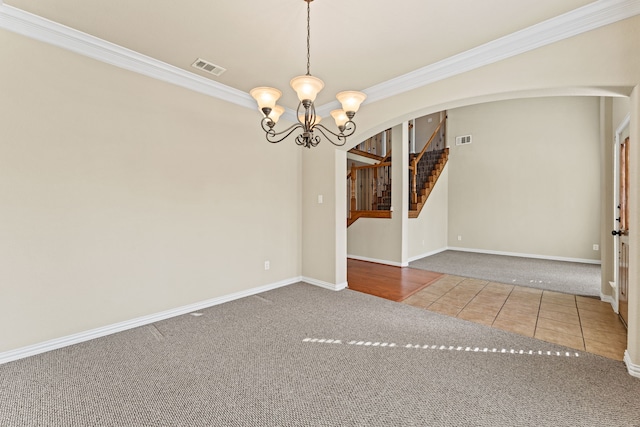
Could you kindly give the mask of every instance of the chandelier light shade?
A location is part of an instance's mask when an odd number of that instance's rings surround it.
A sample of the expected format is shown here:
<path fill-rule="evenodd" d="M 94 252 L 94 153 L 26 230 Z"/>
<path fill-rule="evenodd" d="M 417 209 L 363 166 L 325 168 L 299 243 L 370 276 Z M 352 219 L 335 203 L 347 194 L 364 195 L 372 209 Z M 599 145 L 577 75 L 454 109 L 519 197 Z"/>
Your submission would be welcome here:
<path fill-rule="evenodd" d="M 324 81 L 310 74 L 310 3 L 314 0 L 304 0 L 307 4 L 307 74 L 295 77 L 289 83 L 297 95 L 299 100 L 297 112 L 298 123 L 280 132 L 276 132 L 274 128 L 279 118 L 284 112 L 284 108 L 276 104 L 282 93 L 278 89 L 267 87 L 258 87 L 251 90 L 250 95 L 256 100 L 259 109 L 263 115 L 261 125 L 269 142 L 276 143 L 283 141 L 296 130 L 300 129 L 300 133 L 295 138 L 295 144 L 309 148 L 317 146 L 321 139 L 321 135 L 335 146 L 341 146 L 345 144 L 347 138 L 355 133 L 356 125 L 352 120 L 362 103 L 366 98 L 366 94 L 356 91 L 346 91 L 338 93 L 336 97 L 342 105 L 342 109 L 334 110 L 330 113 L 336 124 L 339 132 L 334 132 L 320 124 L 321 117 L 316 115 L 314 103 L 318 94 L 324 87 Z M 331 137 L 335 137 L 335 142 Z"/>
<path fill-rule="evenodd" d="M 337 94 L 336 97 L 341 104 L 344 111 L 356 113 L 358 110 L 362 102 L 366 99 L 366 95 L 364 93 L 356 91 L 344 91 Z"/>
<path fill-rule="evenodd" d="M 268 87 L 258 87 L 251 90 L 250 94 L 257 102 L 260 110 L 262 111 L 266 108 L 271 110 L 275 108 L 277 100 L 282 96 L 282 92 L 276 89 Z"/>
<path fill-rule="evenodd" d="M 335 122 L 338 129 L 343 128 L 344 128 L 346 124 L 349 120 L 344 110 L 337 109 L 339 110 L 334 110 L 330 112 L 331 116 L 333 117 Z"/>
<path fill-rule="evenodd" d="M 278 105 L 276 105 L 271 111 L 269 115 L 268 114 L 269 119 L 273 121 L 275 123 L 277 123 L 281 115 L 285 112 L 284 108 Z"/>
<path fill-rule="evenodd" d="M 300 101 L 308 100 L 314 102 L 318 94 L 324 87 L 324 82 L 320 79 L 316 77 L 309 75 L 295 77 L 291 80 L 290 85 L 296 93 Z"/>

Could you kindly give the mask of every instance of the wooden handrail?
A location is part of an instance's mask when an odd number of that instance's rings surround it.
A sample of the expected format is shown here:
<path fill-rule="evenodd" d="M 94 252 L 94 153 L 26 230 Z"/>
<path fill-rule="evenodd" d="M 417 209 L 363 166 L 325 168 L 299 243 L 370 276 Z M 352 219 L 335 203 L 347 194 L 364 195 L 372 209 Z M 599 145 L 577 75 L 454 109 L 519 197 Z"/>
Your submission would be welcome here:
<path fill-rule="evenodd" d="M 418 156 L 415 157 L 415 163 L 417 164 L 425 153 L 428 148 L 432 142 L 442 126 L 446 120 L 446 115 L 441 122 L 440 122 L 428 141 L 425 145 L 421 151 Z"/>
<path fill-rule="evenodd" d="M 386 162 L 390 159 L 391 155 L 391 151 L 393 150 L 389 149 L 387 152 L 387 153 L 384 157 L 383 159 L 382 157 L 381 164 L 382 162 Z"/>
<path fill-rule="evenodd" d="M 380 167 L 391 166 L 391 162 L 387 162 L 383 163 L 379 163 L 374 165 L 352 166 L 352 171 L 354 170 L 367 169 L 378 168 Z"/>
<path fill-rule="evenodd" d="M 384 157 L 380 156 L 363 151 L 354 148 L 348 151 L 350 152 L 350 153 L 369 158 L 378 161 L 384 161 Z"/>

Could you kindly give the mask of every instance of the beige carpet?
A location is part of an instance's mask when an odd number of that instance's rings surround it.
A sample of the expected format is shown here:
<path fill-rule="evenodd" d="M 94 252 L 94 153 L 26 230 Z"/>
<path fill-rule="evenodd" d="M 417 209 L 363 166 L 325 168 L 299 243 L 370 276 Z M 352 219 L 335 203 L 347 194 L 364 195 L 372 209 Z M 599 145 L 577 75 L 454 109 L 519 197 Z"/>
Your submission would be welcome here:
<path fill-rule="evenodd" d="M 601 265 L 498 255 L 448 250 L 437 254 L 411 262 L 410 267 L 447 274 L 535 288 L 578 295 L 593 296 L 600 296 L 601 280 Z"/>
<path fill-rule="evenodd" d="M 203 310 L 201 316 L 186 315 L 0 366 L 0 426 L 461 426 L 634 426 L 640 421 L 640 380 L 628 375 L 622 363 L 348 290 L 335 292 L 304 284 L 297 284 Z"/>

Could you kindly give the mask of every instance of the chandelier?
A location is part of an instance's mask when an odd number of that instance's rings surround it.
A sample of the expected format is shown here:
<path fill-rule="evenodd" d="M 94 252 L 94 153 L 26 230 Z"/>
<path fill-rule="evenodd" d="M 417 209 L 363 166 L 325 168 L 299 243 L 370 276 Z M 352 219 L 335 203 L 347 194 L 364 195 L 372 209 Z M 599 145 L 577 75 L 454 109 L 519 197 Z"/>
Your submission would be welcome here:
<path fill-rule="evenodd" d="M 343 107 L 330 112 L 338 129 L 338 133 L 332 131 L 320 124 L 321 117 L 316 114 L 314 102 L 318 93 L 324 88 L 324 81 L 310 74 L 310 3 L 314 0 L 304 0 L 307 4 L 307 71 L 306 75 L 294 77 L 289 83 L 297 94 L 299 101 L 297 112 L 298 122 L 281 132 L 276 132 L 274 128 L 279 118 L 285 112 L 284 108 L 275 104 L 282 94 L 278 89 L 267 87 L 258 87 L 251 90 L 250 95 L 257 101 L 259 109 L 264 116 L 261 122 L 267 140 L 272 143 L 278 143 L 284 140 L 297 129 L 301 130 L 295 139 L 297 145 L 309 148 L 317 146 L 321 139 L 320 134 L 331 143 L 337 146 L 341 146 L 345 144 L 347 138 L 355 132 L 356 126 L 352 120 L 366 96 L 364 93 L 355 91 L 346 91 L 338 93 L 336 97 Z M 329 135 L 335 136 L 335 142 Z"/>

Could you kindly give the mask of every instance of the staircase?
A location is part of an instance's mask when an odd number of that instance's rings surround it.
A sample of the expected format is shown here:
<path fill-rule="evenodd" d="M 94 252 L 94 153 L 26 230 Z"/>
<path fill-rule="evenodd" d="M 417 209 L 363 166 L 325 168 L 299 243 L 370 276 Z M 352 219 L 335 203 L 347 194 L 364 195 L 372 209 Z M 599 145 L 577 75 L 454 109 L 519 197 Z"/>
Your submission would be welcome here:
<path fill-rule="evenodd" d="M 349 153 L 368 158 L 352 164 L 347 176 L 347 227 L 360 218 L 391 218 L 391 150 L 386 150 L 391 144 L 391 132 L 388 130 L 352 148 Z M 440 122 L 426 144 L 418 154 L 410 154 L 409 161 L 409 207 L 408 218 L 417 218 L 443 170 L 448 160 L 449 149 L 444 147 L 446 114 Z"/>
<path fill-rule="evenodd" d="M 391 163 L 389 157 L 385 157 L 383 162 L 380 162 L 373 165 L 359 166 L 353 165 L 347 177 L 348 192 L 349 198 L 348 206 L 349 206 L 347 226 L 349 226 L 359 218 L 363 217 L 374 218 L 391 218 Z"/>
<path fill-rule="evenodd" d="M 444 149 L 436 150 L 425 153 L 417 164 L 417 170 L 416 174 L 410 174 L 410 188 L 414 188 L 413 182 L 414 178 L 416 182 L 416 193 L 411 192 L 410 199 L 409 218 L 417 218 L 419 215 L 426 201 L 442 172 L 448 160 L 449 148 Z"/>

